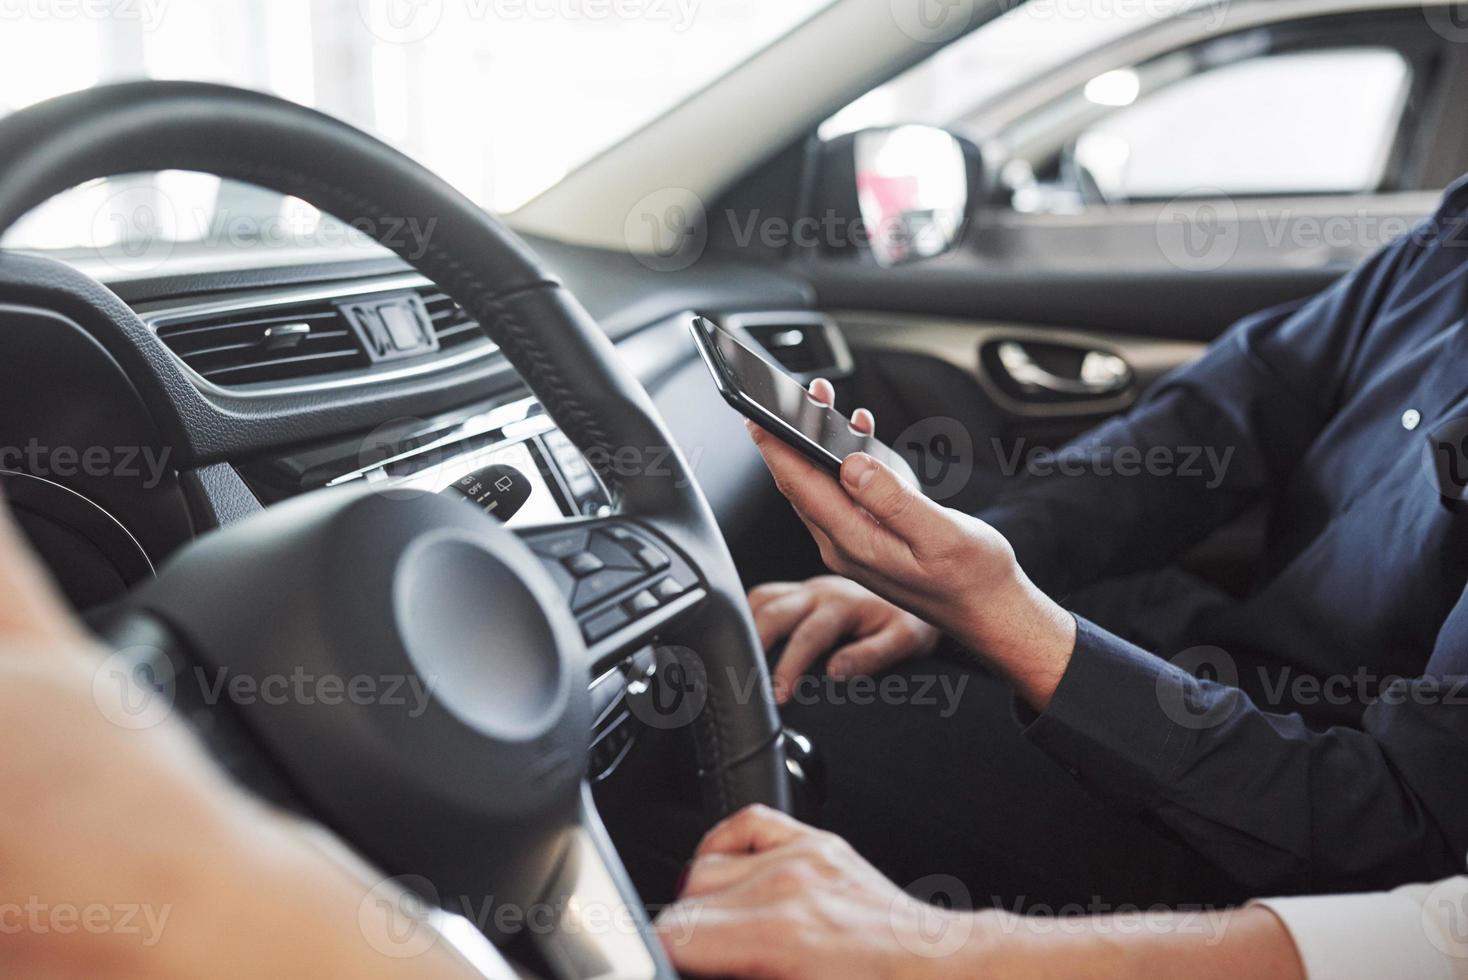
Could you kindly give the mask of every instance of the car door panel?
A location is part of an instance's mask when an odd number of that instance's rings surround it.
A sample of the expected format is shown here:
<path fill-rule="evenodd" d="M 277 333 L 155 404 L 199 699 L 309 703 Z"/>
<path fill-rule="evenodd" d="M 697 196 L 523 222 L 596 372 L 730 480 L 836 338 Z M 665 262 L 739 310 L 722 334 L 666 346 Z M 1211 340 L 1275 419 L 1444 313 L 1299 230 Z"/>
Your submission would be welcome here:
<path fill-rule="evenodd" d="M 1056 448 L 1105 417 L 1130 407 L 1159 377 L 1201 355 L 1205 344 L 1194 342 L 1062 328 L 1043 328 L 1024 323 L 864 311 L 838 311 L 835 316 L 853 352 L 857 368 L 853 381 L 854 402 L 872 407 L 879 421 L 879 435 L 912 459 L 921 474 L 940 454 L 956 453 L 973 474 L 967 481 L 949 481 L 942 495 L 944 503 L 970 510 L 979 509 L 1015 472 L 1016 453 L 1026 454 L 1040 448 Z M 1122 389 L 1101 396 L 1054 399 L 1041 390 L 1028 395 L 1001 374 L 1005 369 L 984 353 L 1003 343 L 1069 348 L 1117 357 L 1126 364 L 1129 376 Z M 931 443 L 945 439 L 949 449 Z"/>
<path fill-rule="evenodd" d="M 969 249 L 907 266 L 884 270 L 865 263 L 809 262 L 804 269 L 814 283 L 821 308 L 884 311 L 1083 330 L 1092 332 L 1208 342 L 1237 320 L 1257 310 L 1304 297 L 1326 288 L 1345 271 L 1346 267 L 1231 269 L 1204 271 L 1110 271 L 1103 269 L 1020 268 L 1004 263 L 992 266 Z"/>

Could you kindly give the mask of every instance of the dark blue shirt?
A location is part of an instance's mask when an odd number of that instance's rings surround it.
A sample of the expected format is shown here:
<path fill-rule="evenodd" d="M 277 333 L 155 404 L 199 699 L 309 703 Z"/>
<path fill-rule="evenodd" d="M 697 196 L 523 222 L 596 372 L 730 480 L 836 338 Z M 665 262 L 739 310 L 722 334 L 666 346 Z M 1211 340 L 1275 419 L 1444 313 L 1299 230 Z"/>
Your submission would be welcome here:
<path fill-rule="evenodd" d="M 1061 600 L 1095 581 L 1163 566 L 1256 502 L 1268 501 L 1272 517 L 1262 567 L 1248 595 L 1191 609 L 1172 649 L 1144 650 L 1081 618 L 1074 657 L 1047 711 L 1027 718 L 1027 735 L 1095 792 L 1148 816 L 1260 893 L 1374 888 L 1461 872 L 1468 848 L 1468 513 L 1460 499 L 1468 464 L 1468 179 L 1449 189 L 1438 213 L 1313 299 L 1262 312 L 1235 325 L 1199 360 L 1165 379 L 1138 405 L 1065 449 L 1070 473 L 1026 478 L 983 516 L 1011 538 L 1027 573 Z M 1133 471 L 1150 448 L 1175 465 L 1123 477 L 1110 465 L 1124 448 Z M 1228 461 L 1221 471 L 1175 464 L 1199 446 Z M 1176 614 L 1163 596 L 1154 608 L 1160 620 Z"/>

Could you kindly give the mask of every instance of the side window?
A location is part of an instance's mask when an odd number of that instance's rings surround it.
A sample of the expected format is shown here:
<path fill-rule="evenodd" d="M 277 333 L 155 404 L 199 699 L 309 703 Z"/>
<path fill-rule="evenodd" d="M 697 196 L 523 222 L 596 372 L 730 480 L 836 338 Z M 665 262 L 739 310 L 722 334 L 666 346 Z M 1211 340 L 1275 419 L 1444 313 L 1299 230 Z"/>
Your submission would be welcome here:
<path fill-rule="evenodd" d="M 1325 14 L 1293 20 L 1269 20 L 1269 4 L 1201 5 L 1198 16 L 1044 17 L 1053 5 L 1021 4 L 845 107 L 819 127 L 822 139 L 869 127 L 919 123 L 948 129 L 980 145 L 993 179 L 993 204 L 1028 213 L 1074 213 L 1092 207 L 1193 196 L 1356 194 L 1393 190 L 1438 190 L 1465 165 L 1428 121 L 1451 111 L 1441 90 L 1451 79 L 1452 46 L 1420 5 Z"/>
<path fill-rule="evenodd" d="M 1252 57 L 1191 74 L 1139 96 L 1144 73 L 1133 69 L 1114 70 L 1091 79 L 1079 96 L 1095 105 L 1114 108 L 1079 132 L 1070 151 L 1075 168 L 1105 202 L 1217 193 L 1236 195 L 1369 192 L 1381 186 L 1411 83 L 1411 66 L 1397 50 L 1379 47 L 1343 47 Z"/>

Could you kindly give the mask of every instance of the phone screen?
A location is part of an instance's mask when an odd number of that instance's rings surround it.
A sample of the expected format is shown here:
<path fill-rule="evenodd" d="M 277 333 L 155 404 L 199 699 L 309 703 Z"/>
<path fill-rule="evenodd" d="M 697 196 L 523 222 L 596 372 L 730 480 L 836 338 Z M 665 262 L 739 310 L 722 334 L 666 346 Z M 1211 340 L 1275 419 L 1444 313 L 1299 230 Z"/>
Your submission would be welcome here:
<path fill-rule="evenodd" d="M 842 460 L 851 453 L 864 452 L 881 460 L 911 481 L 909 466 L 879 440 L 852 431 L 848 417 L 811 399 L 807 389 L 729 332 L 700 316 L 692 326 L 722 392 L 732 405 L 828 469 L 836 473 Z M 750 410 L 750 402 L 774 419 L 770 419 Z"/>

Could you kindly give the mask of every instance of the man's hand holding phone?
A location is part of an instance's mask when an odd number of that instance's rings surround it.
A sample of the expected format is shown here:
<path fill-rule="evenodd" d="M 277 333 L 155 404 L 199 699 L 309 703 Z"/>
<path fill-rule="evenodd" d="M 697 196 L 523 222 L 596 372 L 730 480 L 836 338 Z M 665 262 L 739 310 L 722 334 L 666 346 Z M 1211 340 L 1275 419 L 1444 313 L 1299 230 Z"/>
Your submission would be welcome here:
<path fill-rule="evenodd" d="M 827 567 L 893 605 L 959 640 L 1007 676 L 1030 705 L 1043 711 L 1065 671 L 1075 640 L 1075 620 L 1033 585 L 1019 567 L 1009 543 L 996 530 L 978 519 L 933 503 L 884 464 L 862 452 L 846 456 L 836 481 L 794 449 L 751 421 L 748 429 L 780 489 L 812 534 Z M 784 632 L 792 638 L 804 631 L 788 667 L 783 661 L 776 673 L 786 686 L 824 651 L 808 652 L 825 636 L 832 645 L 845 635 L 873 641 L 861 649 L 854 666 L 867 658 L 875 670 L 931 649 L 937 637 L 863 598 L 822 614 L 814 592 L 823 586 L 797 586 L 812 591 L 809 611 Z M 822 379 L 811 384 L 811 397 L 829 406 L 834 403 L 834 388 Z M 858 409 L 851 422 L 869 433 L 875 427 L 870 412 Z M 760 633 L 778 638 L 779 626 L 767 610 Z M 780 600 L 768 591 L 750 598 L 762 606 Z"/>

